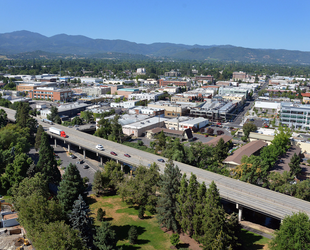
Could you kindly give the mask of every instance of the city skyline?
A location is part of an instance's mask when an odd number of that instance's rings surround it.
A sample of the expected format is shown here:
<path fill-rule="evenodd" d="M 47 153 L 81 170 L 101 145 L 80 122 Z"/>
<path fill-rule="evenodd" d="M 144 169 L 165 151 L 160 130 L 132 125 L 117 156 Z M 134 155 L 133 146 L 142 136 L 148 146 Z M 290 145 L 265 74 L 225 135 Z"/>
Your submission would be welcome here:
<path fill-rule="evenodd" d="M 67 1 L 39 2 L 31 0 L 26 2 L 19 0 L 2 2 L 2 17 L 5 23 L 0 29 L 0 33 L 6 33 L 23 30 L 39 33 L 48 37 L 59 34 L 81 35 L 95 39 L 104 39 L 113 40 L 117 39 L 146 44 L 159 43 L 171 43 L 191 45 L 197 44 L 202 45 L 231 45 L 249 48 L 280 49 L 310 51 L 309 38 L 307 31 L 308 26 L 307 11 L 310 7 L 310 3 L 303 1 L 296 1 L 294 5 L 291 1 L 265 1 L 253 2 L 241 0 L 236 2 L 224 0 L 215 2 L 207 1 L 197 1 L 193 3 L 186 1 L 142 1 L 138 0 L 133 3 L 126 1 L 93 1 L 87 4 L 81 1 Z"/>

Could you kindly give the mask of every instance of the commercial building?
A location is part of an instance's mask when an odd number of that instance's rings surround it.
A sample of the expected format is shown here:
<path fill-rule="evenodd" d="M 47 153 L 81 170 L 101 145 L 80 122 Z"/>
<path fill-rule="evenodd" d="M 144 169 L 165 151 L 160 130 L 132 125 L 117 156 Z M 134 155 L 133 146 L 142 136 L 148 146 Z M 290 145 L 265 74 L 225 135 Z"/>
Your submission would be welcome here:
<path fill-rule="evenodd" d="M 16 90 L 19 91 L 24 92 L 28 92 L 36 89 L 40 87 L 57 87 L 57 83 L 55 82 L 17 82 Z"/>
<path fill-rule="evenodd" d="M 310 93 L 301 93 L 301 94 L 303 98 L 303 102 L 307 104 L 310 103 Z"/>
<path fill-rule="evenodd" d="M 210 123 L 209 122 L 208 120 L 201 117 L 197 118 L 194 118 L 182 116 L 174 119 L 165 120 L 165 127 L 171 130 L 178 130 L 183 131 L 186 129 L 193 129 L 193 127 L 196 127 L 198 129 L 206 126 Z"/>
<path fill-rule="evenodd" d="M 278 111 L 280 111 L 281 107 L 281 103 L 280 102 L 276 102 L 262 101 L 255 101 L 255 106 L 253 106 L 257 109 L 261 109 L 259 108 L 266 109 L 274 109 Z"/>
<path fill-rule="evenodd" d="M 62 105 L 58 106 L 58 114 L 60 117 L 64 116 L 71 117 L 75 116 L 82 111 L 85 111 L 88 106 L 90 106 L 90 104 L 80 103 L 73 103 L 75 104 L 70 104 Z M 40 115 L 43 117 L 45 117 L 52 112 L 48 109 L 45 109 L 40 111 Z"/>
<path fill-rule="evenodd" d="M 121 102 L 114 102 L 110 103 L 110 105 L 112 108 L 119 107 L 128 109 L 131 108 L 135 107 L 136 105 L 139 101 L 140 100 L 129 100 L 131 101 Z"/>
<path fill-rule="evenodd" d="M 143 100 L 154 101 L 158 101 L 160 96 L 164 95 L 162 94 L 164 93 L 133 93 L 128 95 L 128 100 Z"/>
<path fill-rule="evenodd" d="M 164 121 L 168 120 L 165 118 L 152 117 L 143 121 L 138 122 L 123 126 L 123 133 L 127 135 L 132 135 L 137 137 L 141 136 L 147 132 L 145 131 L 158 127 L 163 127 L 164 125 Z"/>
<path fill-rule="evenodd" d="M 292 127 L 302 129 L 307 129 L 307 131 L 310 127 L 310 105 L 306 104 L 302 105 L 303 104 L 299 104 L 285 103 L 283 102 L 281 107 L 280 120 L 282 125 L 287 125 L 285 126 Z"/>
<path fill-rule="evenodd" d="M 227 94 L 241 94 L 245 95 L 246 100 L 248 98 L 249 90 L 249 89 L 242 88 L 236 87 L 220 87 L 218 93 L 218 95 L 223 96 Z"/>
<path fill-rule="evenodd" d="M 181 76 L 181 73 L 177 71 L 173 70 L 172 70 L 168 72 L 165 72 L 164 76 L 165 74 L 165 77 L 176 77 Z"/>
<path fill-rule="evenodd" d="M 45 88 L 40 87 L 28 92 L 28 98 L 42 99 L 56 101 L 67 101 L 72 99 L 72 93 L 71 89 L 58 89 L 54 87 L 47 87 Z"/>
<path fill-rule="evenodd" d="M 159 101 L 154 103 L 149 103 L 148 106 L 150 108 L 157 108 L 164 109 L 165 111 L 165 117 L 175 117 L 179 116 L 186 115 L 190 112 L 189 111 L 186 105 L 176 104 L 172 104 L 171 102 Z"/>
<path fill-rule="evenodd" d="M 240 71 L 238 72 L 233 72 L 233 76 L 232 78 L 236 80 L 244 80 L 248 78 L 247 74 L 244 72 Z"/>
<path fill-rule="evenodd" d="M 180 81 L 172 80 L 160 79 L 159 81 L 159 85 L 160 87 L 173 86 L 182 87 L 186 87 L 186 89 L 190 88 L 191 86 L 191 82 L 189 81 Z"/>
<path fill-rule="evenodd" d="M 199 76 L 195 76 L 195 80 L 198 81 L 204 81 L 211 82 L 211 84 L 214 80 L 214 77 L 210 75 L 204 76 L 205 75 L 201 75 Z"/>
<path fill-rule="evenodd" d="M 142 114 L 152 116 L 164 116 L 164 111 L 166 111 L 162 108 L 153 108 L 147 107 L 139 106 L 129 110 L 129 114 Z"/>
<path fill-rule="evenodd" d="M 238 102 L 232 102 L 216 101 L 212 101 L 210 102 L 206 102 L 202 107 L 196 108 L 191 108 L 190 111 L 190 115 L 193 116 L 203 117 L 208 119 L 211 121 L 226 121 L 231 119 L 232 115 L 232 113 L 238 105 Z"/>

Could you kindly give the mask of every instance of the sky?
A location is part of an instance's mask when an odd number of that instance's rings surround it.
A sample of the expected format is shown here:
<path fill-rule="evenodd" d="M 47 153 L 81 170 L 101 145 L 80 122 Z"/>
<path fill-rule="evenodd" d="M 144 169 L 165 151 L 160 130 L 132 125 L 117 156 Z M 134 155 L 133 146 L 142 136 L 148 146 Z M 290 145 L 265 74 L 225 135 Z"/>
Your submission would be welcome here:
<path fill-rule="evenodd" d="M 309 14 L 310 0 L 213 0 L 198 0 L 194 1 L 174 0 L 83 0 L 56 0 L 52 1 L 30 0 L 0 0 L 1 16 L 0 33 L 7 33 L 22 30 L 32 31 L 49 37 L 55 35 L 64 33 L 70 35 L 82 35 L 96 39 L 107 39 L 111 40 L 118 39 L 139 43 L 149 44 L 157 42 L 165 42 L 192 45 L 196 44 L 203 45 L 231 45 L 250 48 L 279 49 L 310 51 L 310 21 Z"/>

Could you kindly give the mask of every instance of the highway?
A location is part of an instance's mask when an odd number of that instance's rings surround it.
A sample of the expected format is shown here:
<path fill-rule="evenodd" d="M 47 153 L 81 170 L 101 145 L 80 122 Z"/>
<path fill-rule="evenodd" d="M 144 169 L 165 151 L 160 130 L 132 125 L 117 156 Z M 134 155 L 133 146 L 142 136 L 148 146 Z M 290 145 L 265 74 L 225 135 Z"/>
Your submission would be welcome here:
<path fill-rule="evenodd" d="M 180 169 L 182 173 L 185 173 L 189 176 L 191 172 L 196 175 L 199 182 L 205 182 L 207 186 L 213 181 L 215 181 L 220 193 L 221 198 L 230 202 L 235 203 L 242 207 L 250 209 L 280 220 L 286 216 L 300 211 L 304 212 L 310 216 L 310 203 L 296 198 L 243 182 L 227 177 L 207 171 L 179 162 L 174 162 Z M 75 128 L 68 128 L 57 124 L 51 125 L 42 122 L 38 118 L 38 123 L 44 127 L 47 133 L 56 138 L 72 144 L 77 145 L 86 150 L 97 152 L 99 155 L 104 156 L 132 165 L 142 165 L 146 166 L 151 163 L 155 162 L 159 165 L 161 174 L 162 173 L 166 164 L 158 162 L 158 158 L 163 158 L 166 162 L 168 159 L 133 148 L 84 133 L 74 129 Z M 48 133 L 48 128 L 52 126 L 64 130 L 68 136 L 68 138 L 62 138 L 54 134 Z M 14 120 L 15 111 L 10 109 L 2 108 L 8 113 L 8 118 Z M 100 151 L 95 148 L 97 144 L 102 144 L 105 150 L 104 151 Z M 109 153 L 113 151 L 119 155 L 114 156 Z M 130 158 L 125 157 L 124 154 L 130 154 Z"/>

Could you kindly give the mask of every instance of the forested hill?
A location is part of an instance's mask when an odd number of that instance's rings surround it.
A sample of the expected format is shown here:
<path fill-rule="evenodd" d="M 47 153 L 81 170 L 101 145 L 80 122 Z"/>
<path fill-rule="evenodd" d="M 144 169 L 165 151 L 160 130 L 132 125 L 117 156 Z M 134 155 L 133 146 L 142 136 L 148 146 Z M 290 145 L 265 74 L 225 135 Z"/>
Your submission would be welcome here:
<path fill-rule="evenodd" d="M 92 39 L 84 36 L 79 35 L 75 36 L 63 34 L 47 37 L 40 34 L 27 31 L 17 31 L 15 32 L 0 34 L 0 54 L 5 55 L 9 58 L 13 58 L 64 57 L 68 56 L 85 57 L 105 58 L 116 59 L 137 59 L 158 58 L 163 57 L 172 59 L 189 60 L 205 60 L 230 61 L 268 63 L 310 64 L 310 52 L 295 51 L 287 50 L 261 49 L 252 49 L 227 45 L 213 45 L 209 46 L 203 45 L 190 45 L 166 43 L 140 44 L 123 40 Z"/>

